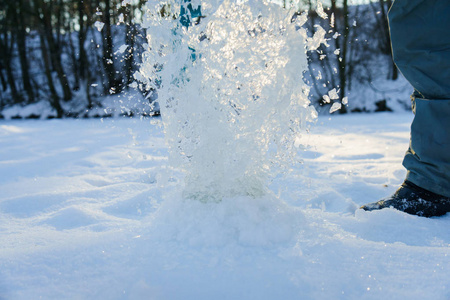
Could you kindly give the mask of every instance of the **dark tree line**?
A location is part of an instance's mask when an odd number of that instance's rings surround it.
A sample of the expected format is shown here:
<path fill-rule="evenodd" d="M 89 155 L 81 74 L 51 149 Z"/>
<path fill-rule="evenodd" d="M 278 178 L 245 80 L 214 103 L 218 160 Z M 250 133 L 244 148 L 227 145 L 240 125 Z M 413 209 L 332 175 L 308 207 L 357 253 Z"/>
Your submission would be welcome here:
<path fill-rule="evenodd" d="M 83 101 L 85 109 L 101 106 L 100 100 L 102 96 L 121 92 L 132 83 L 134 72 L 138 69 L 140 46 L 145 42 L 143 31 L 133 20 L 141 13 L 146 0 L 123 1 L 119 0 L 0 0 L 0 113 L 3 107 L 16 104 L 26 105 L 46 99 L 57 113 L 57 117 L 69 116 L 74 114 L 70 109 L 71 103 Z M 398 74 L 391 58 L 387 14 L 392 0 L 367 1 L 365 5 L 350 5 L 348 0 L 328 0 L 323 3 L 325 16 L 317 12 L 317 4 L 315 0 L 304 0 L 304 9 L 308 10 L 309 19 L 306 25 L 310 37 L 317 29 L 316 24 L 321 25 L 329 35 L 328 46 L 323 45 L 318 49 L 310 53 L 310 83 L 320 105 L 329 105 L 321 97 L 335 87 L 339 98 L 332 101 L 342 101 L 351 90 L 355 80 L 370 81 L 372 76 L 370 72 L 372 57 L 385 56 L 389 79 L 396 79 Z M 120 45 L 127 45 L 126 51 L 116 51 Z M 288 7 L 290 0 L 284 0 L 284 5 Z M 340 112 L 347 112 L 344 104 Z"/>
<path fill-rule="evenodd" d="M 14 104 L 29 104 L 46 98 L 57 113 L 57 118 L 71 113 L 64 108 L 64 103 L 74 101 L 74 96 L 81 91 L 85 92 L 86 108 L 91 108 L 98 104 L 95 99 L 99 96 L 119 92 L 127 88 L 136 67 L 134 54 L 137 36 L 141 33 L 133 21 L 137 12 L 145 4 L 144 0 L 131 4 L 116 0 L 0 0 L 0 111 L 3 106 Z M 123 44 L 129 45 L 126 52 L 119 58 L 114 54 L 115 47 Z M 93 91 L 92 86 L 101 85 L 101 91 Z M 102 28 L 95 26 L 95 22 L 101 22 Z"/>
<path fill-rule="evenodd" d="M 356 82 L 368 85 L 380 73 L 380 62 L 388 80 L 397 80 L 398 72 L 392 59 L 387 13 L 393 1 L 389 0 L 375 0 L 356 5 L 350 5 L 350 0 L 330 0 L 324 3 L 324 16 L 318 13 L 316 7 L 316 1 L 309 0 L 304 2 L 308 8 L 310 20 L 307 24 L 309 35 L 313 35 L 317 29 L 314 25 L 318 24 L 327 32 L 328 40 L 328 45 L 323 45 L 318 49 L 309 53 L 310 60 L 309 69 L 309 80 L 319 105 L 332 105 L 322 98 L 329 90 L 336 88 L 339 98 L 334 101 L 342 101 L 352 90 Z M 339 113 L 347 113 L 346 105 L 343 105 Z"/>

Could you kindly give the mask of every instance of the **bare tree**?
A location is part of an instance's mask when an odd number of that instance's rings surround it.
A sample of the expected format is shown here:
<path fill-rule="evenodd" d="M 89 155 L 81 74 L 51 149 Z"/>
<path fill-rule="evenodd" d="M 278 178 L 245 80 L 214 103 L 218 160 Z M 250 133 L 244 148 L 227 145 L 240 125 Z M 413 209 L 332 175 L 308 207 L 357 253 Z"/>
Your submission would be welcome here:
<path fill-rule="evenodd" d="M 343 0 L 342 4 L 342 8 L 337 8 L 337 0 L 331 0 L 331 13 L 339 20 L 334 24 L 336 32 L 340 33 L 340 36 L 334 39 L 335 43 L 335 48 L 338 52 L 337 59 L 339 82 L 338 89 L 339 87 L 339 96 L 341 101 L 346 95 L 346 91 L 348 79 L 351 75 L 348 69 L 348 39 L 350 30 L 349 25 L 349 19 L 348 0 Z M 339 111 L 341 113 L 346 113 L 347 111 L 344 104 Z"/>
<path fill-rule="evenodd" d="M 16 79 L 13 72 L 12 65 L 13 51 L 15 43 L 16 31 L 12 30 L 15 26 L 14 21 L 15 7 L 14 3 L 8 2 L 2 4 L 4 17 L 1 21 L 0 52 L 1 59 L 3 60 L 3 66 L 6 72 L 6 76 L 8 84 L 10 88 L 12 98 L 14 103 L 22 103 L 22 97 L 18 91 L 16 83 Z"/>
<path fill-rule="evenodd" d="M 27 40 L 27 36 L 25 18 L 25 4 L 23 0 L 18 0 L 12 3 L 13 7 L 13 16 L 14 20 L 17 25 L 16 30 L 15 28 L 17 39 L 17 46 L 21 68 L 21 72 L 23 85 L 24 89 L 27 94 L 28 98 L 28 102 L 34 102 L 34 93 L 30 78 L 29 69 L 28 54 L 26 40 Z"/>
<path fill-rule="evenodd" d="M 45 36 L 46 40 L 48 44 L 49 55 L 53 69 L 56 71 L 63 93 L 63 98 L 66 102 L 72 99 L 72 93 L 67 75 L 64 70 L 62 65 L 61 54 L 61 47 L 57 43 L 54 36 L 54 30 L 52 22 L 52 8 L 53 2 L 47 3 L 42 0 L 34 0 L 34 4 L 37 11 L 37 17 L 40 22 L 43 29 L 41 32 L 43 32 Z"/>
<path fill-rule="evenodd" d="M 104 0 L 105 8 L 103 14 L 104 18 L 103 19 L 104 26 L 102 30 L 103 42 L 103 64 L 106 75 L 107 80 L 107 84 L 105 87 L 105 94 L 106 94 L 112 91 L 118 91 L 118 86 L 116 78 L 115 69 L 113 63 L 113 42 L 112 37 L 111 18 L 112 20 L 111 11 L 111 0 Z"/>
<path fill-rule="evenodd" d="M 126 29 L 126 35 L 125 42 L 128 47 L 125 56 L 125 81 L 126 89 L 128 89 L 133 80 L 133 71 L 134 59 L 135 43 L 137 32 L 136 26 L 133 22 L 133 15 L 134 7 L 131 5 L 127 5 L 124 10 L 124 18 Z"/>
<path fill-rule="evenodd" d="M 41 29 L 39 34 L 40 40 L 40 45 L 42 56 L 44 63 L 45 73 L 50 93 L 50 103 L 52 107 L 56 110 L 58 118 L 62 118 L 64 114 L 63 108 L 61 107 L 60 100 L 55 88 L 52 75 L 50 64 L 50 60 L 48 51 L 46 43 L 45 36 Z"/>
<path fill-rule="evenodd" d="M 392 0 L 380 0 L 376 3 L 374 2 L 370 2 L 371 7 L 376 21 L 376 25 L 375 29 L 373 33 L 377 37 L 379 49 L 383 55 L 390 56 L 388 68 L 389 68 L 388 79 L 395 80 L 398 78 L 398 70 L 394 63 L 392 56 L 392 51 L 390 39 L 390 34 L 387 13 L 392 4 Z"/>

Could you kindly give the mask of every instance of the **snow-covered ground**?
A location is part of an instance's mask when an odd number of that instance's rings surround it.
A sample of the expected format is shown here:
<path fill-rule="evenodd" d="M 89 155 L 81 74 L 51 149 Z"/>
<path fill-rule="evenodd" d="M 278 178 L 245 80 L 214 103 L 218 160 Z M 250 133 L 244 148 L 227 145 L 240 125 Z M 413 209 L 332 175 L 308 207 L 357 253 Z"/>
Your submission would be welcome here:
<path fill-rule="evenodd" d="M 321 117 L 303 141 L 311 147 L 301 153 L 304 163 L 299 171 L 287 179 L 276 180 L 270 185 L 274 194 L 260 199 L 239 198 L 225 199 L 219 203 L 205 203 L 181 199 L 182 174 L 168 167 L 167 152 L 159 119 L 54 120 L 0 121 L 0 299 L 300 299 L 450 299 L 450 216 L 426 219 L 388 209 L 369 213 L 356 209 L 361 205 L 391 194 L 402 181 L 405 174 L 401 161 L 408 144 L 411 113 L 380 114 Z"/>

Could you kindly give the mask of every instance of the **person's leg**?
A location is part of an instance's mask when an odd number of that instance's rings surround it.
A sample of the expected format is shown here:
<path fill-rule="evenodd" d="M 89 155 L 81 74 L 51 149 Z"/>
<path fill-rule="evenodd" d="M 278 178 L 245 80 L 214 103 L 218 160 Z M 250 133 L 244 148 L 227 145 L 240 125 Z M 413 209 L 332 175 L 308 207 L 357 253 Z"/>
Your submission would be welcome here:
<path fill-rule="evenodd" d="M 450 210 L 450 157 L 450 34 L 450 17 L 450 6 L 447 0 L 395 0 L 389 12 L 389 20 L 394 60 L 398 68 L 415 89 L 412 99 L 415 117 L 411 127 L 411 137 L 410 146 L 405 156 L 403 164 L 407 170 L 406 181 L 398 191 L 390 198 L 361 207 L 366 210 L 379 209 L 391 206 L 409 213 L 428 216 L 444 214 Z"/>
<path fill-rule="evenodd" d="M 390 30 L 395 63 L 407 80 L 411 83 L 415 90 L 413 97 L 413 105 L 415 116 L 411 129 L 411 143 L 403 163 L 408 171 L 407 180 L 425 189 L 435 193 L 450 197 L 450 33 L 450 6 L 448 0 L 396 0 L 389 13 Z"/>
<path fill-rule="evenodd" d="M 403 164 L 407 170 L 406 180 L 411 182 L 422 188 L 443 196 L 450 197 L 450 100 L 432 100 L 415 98 L 415 116 L 411 128 L 411 135 L 410 146 L 403 161 Z"/>

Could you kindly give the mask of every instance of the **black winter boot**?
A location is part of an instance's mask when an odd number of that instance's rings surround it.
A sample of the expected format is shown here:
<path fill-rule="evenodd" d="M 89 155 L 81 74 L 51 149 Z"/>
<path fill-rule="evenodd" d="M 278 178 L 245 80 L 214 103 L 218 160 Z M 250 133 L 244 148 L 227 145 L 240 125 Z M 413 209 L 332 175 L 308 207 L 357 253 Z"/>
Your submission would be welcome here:
<path fill-rule="evenodd" d="M 409 214 L 427 217 L 440 216 L 444 215 L 450 211 L 450 198 L 430 192 L 406 180 L 395 193 L 390 197 L 381 200 L 377 202 L 364 205 L 360 208 L 369 211 L 392 207 Z"/>

